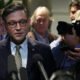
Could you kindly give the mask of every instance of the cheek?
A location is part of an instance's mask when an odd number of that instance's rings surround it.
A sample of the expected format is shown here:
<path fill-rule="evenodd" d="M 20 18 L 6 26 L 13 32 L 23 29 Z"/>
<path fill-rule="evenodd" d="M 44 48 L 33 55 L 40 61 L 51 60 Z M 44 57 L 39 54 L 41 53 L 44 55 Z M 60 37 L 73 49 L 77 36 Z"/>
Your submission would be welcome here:
<path fill-rule="evenodd" d="M 13 34 L 14 30 L 12 29 L 6 28 L 7 32 L 9 35 Z"/>
<path fill-rule="evenodd" d="M 30 28 L 30 26 L 26 26 L 24 29 L 25 32 L 29 32 Z"/>
<path fill-rule="evenodd" d="M 67 39 L 70 43 L 71 42 L 76 41 L 74 40 L 76 39 L 72 37 Z"/>
<path fill-rule="evenodd" d="M 68 40 L 69 45 L 70 44 L 76 44 L 77 42 L 76 38 L 74 37 L 70 38 Z"/>
<path fill-rule="evenodd" d="M 71 43 L 73 42 L 75 38 L 74 38 L 70 36 L 66 37 L 65 38 L 66 42 Z"/>

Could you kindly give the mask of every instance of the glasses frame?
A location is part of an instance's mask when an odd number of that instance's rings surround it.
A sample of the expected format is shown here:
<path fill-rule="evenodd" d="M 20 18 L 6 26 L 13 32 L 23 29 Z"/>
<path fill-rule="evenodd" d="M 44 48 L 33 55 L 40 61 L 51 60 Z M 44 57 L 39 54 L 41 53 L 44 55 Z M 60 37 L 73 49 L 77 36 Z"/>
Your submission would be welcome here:
<path fill-rule="evenodd" d="M 18 24 L 22 27 L 26 26 L 26 25 L 28 21 L 27 19 L 22 19 L 18 21 L 11 20 L 13 21 L 11 21 L 7 22 L 7 26 L 12 28 L 16 28 L 17 24 Z"/>

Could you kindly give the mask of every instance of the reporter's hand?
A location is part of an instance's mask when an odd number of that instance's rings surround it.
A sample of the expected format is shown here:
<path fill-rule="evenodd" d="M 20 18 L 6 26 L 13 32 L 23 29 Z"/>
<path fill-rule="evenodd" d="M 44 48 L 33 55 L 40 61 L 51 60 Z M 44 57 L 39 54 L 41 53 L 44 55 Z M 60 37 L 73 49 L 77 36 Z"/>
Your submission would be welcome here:
<path fill-rule="evenodd" d="M 76 52 L 74 52 L 69 50 L 66 52 L 66 56 L 67 54 L 69 58 L 75 60 L 80 60 L 80 48 L 75 48 Z"/>

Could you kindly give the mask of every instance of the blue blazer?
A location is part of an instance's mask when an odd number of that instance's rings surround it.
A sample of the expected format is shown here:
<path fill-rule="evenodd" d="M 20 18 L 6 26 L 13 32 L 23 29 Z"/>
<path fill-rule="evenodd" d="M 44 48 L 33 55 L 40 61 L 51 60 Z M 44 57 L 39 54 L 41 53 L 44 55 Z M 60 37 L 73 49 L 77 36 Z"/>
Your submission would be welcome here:
<path fill-rule="evenodd" d="M 62 41 L 58 44 L 60 45 L 58 45 L 52 49 L 52 53 L 56 62 L 58 69 L 71 70 L 72 68 L 72 66 L 73 68 L 76 63 L 76 61 L 69 58 L 67 53 L 66 55 L 65 52 L 67 50 L 63 50 L 62 47 L 65 46 L 66 46 L 64 42 Z"/>
<path fill-rule="evenodd" d="M 70 71 L 75 75 L 76 79 L 76 80 L 80 80 L 80 60 L 73 60 L 68 57 L 69 56 L 65 54 L 64 50 L 62 50 L 62 46 L 64 45 L 64 42 L 60 42 L 59 45 L 56 46 L 56 47 L 52 49 L 52 53 L 56 62 L 57 68 L 59 70 L 66 70 Z"/>

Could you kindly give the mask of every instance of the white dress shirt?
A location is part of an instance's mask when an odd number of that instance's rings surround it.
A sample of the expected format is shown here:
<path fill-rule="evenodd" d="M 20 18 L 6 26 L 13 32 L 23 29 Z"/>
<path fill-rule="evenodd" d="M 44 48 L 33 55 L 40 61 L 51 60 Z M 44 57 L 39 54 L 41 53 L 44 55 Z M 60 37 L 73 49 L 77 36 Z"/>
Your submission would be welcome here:
<path fill-rule="evenodd" d="M 61 36 L 59 36 L 58 39 L 57 39 L 50 43 L 50 48 L 52 49 L 58 45 L 59 45 L 59 43 L 61 40 Z"/>
<path fill-rule="evenodd" d="M 27 39 L 19 46 L 21 46 L 20 51 L 21 56 L 22 60 L 22 67 L 26 68 L 27 64 L 28 54 L 28 48 Z M 12 42 L 11 43 L 11 53 L 14 57 L 15 56 L 16 50 L 16 44 Z"/>

